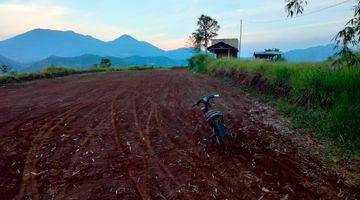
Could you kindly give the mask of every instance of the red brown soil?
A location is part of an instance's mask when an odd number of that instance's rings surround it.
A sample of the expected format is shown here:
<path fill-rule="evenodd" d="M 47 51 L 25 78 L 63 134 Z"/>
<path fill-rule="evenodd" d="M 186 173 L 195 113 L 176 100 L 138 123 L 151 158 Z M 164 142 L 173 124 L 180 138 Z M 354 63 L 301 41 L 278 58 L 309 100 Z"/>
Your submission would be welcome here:
<path fill-rule="evenodd" d="M 210 199 L 359 199 L 359 187 L 346 183 L 341 177 L 329 173 L 326 167 L 315 159 L 303 155 L 294 148 L 292 143 L 282 136 L 277 129 L 267 123 L 255 119 L 251 111 L 256 106 L 249 96 L 237 88 L 226 84 L 222 80 L 202 75 L 193 74 L 184 70 L 159 70 L 161 71 L 129 72 L 75 76 L 3 86 L 0 91 L 0 199 Z M 204 120 L 201 110 L 191 108 L 192 103 L 202 96 L 212 92 L 219 92 L 223 97 L 216 101 L 216 106 L 225 113 L 225 122 L 236 136 L 233 142 L 233 155 L 227 157 L 210 137 L 211 131 Z"/>

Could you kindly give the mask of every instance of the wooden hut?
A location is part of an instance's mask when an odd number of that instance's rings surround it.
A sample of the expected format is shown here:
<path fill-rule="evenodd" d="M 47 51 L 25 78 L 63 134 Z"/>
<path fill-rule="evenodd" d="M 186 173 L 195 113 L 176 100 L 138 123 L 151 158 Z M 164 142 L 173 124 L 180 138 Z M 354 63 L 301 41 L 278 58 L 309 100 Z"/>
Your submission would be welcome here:
<path fill-rule="evenodd" d="M 254 55 L 255 59 L 273 60 L 278 59 L 276 58 L 281 58 L 283 54 L 281 51 L 277 50 L 264 50 L 266 51 L 258 52 L 254 52 Z"/>
<path fill-rule="evenodd" d="M 209 47 L 208 46 L 208 50 L 216 55 L 216 58 L 220 59 L 225 58 L 237 58 L 237 55 L 239 51 L 238 48 L 238 43 L 239 45 L 238 39 L 212 39 L 211 42 L 212 45 Z"/>

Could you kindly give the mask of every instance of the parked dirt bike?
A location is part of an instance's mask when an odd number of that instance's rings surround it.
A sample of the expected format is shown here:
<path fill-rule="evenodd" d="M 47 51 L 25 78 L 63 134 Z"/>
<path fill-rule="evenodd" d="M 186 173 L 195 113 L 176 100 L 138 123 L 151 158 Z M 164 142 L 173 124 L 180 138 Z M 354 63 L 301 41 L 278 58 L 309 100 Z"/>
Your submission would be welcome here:
<path fill-rule="evenodd" d="M 227 154 L 229 154 L 231 137 L 227 130 L 226 126 L 224 124 L 223 116 L 222 112 L 218 111 L 212 110 L 211 101 L 213 99 L 216 97 L 220 97 L 220 95 L 218 94 L 211 94 L 207 96 L 206 96 L 201 99 L 195 104 L 194 103 L 193 107 L 198 106 L 205 106 L 202 108 L 207 122 L 212 127 L 213 131 L 213 136 L 214 136 L 217 143 L 217 144 L 223 148 Z"/>

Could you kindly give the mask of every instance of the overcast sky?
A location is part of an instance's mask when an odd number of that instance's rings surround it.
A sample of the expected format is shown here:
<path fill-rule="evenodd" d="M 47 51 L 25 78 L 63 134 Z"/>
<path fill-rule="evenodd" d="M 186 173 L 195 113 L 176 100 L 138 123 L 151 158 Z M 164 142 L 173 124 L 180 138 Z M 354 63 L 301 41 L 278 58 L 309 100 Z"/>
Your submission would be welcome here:
<path fill-rule="evenodd" d="M 35 28 L 46 28 L 60 30 L 72 30 L 79 33 L 89 35 L 107 41 L 113 40 L 123 34 L 129 34 L 138 39 L 147 41 L 161 48 L 168 50 L 186 46 L 188 36 L 195 30 L 197 18 L 202 14 L 209 15 L 218 20 L 221 27 L 218 37 L 239 37 L 239 20 L 244 19 L 243 56 L 250 55 L 252 51 L 275 47 L 285 50 L 302 48 L 330 43 L 337 31 L 341 29 L 352 14 L 352 7 L 356 0 L 350 0 L 338 6 L 324 10 L 323 9 L 345 0 L 308 0 L 308 4 L 305 16 L 294 19 L 286 20 L 286 14 L 284 10 L 284 0 L 150 0 L 36 0 L 0 0 L 0 41 Z M 311 13 L 322 9 L 321 12 Z"/>

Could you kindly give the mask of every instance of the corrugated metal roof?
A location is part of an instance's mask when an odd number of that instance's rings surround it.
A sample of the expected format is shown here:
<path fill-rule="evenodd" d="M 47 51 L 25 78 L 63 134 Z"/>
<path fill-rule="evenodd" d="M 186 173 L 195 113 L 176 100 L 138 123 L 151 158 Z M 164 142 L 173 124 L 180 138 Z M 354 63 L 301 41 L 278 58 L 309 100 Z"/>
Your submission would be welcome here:
<path fill-rule="evenodd" d="M 284 53 L 277 51 L 263 51 L 261 52 L 254 52 L 254 54 L 271 55 L 280 55 Z"/>
<path fill-rule="evenodd" d="M 231 38 L 227 39 L 212 39 L 211 41 L 211 45 L 214 45 L 220 42 L 222 42 L 231 46 L 237 49 L 238 49 L 238 45 L 239 43 L 238 39 L 234 38 Z"/>

